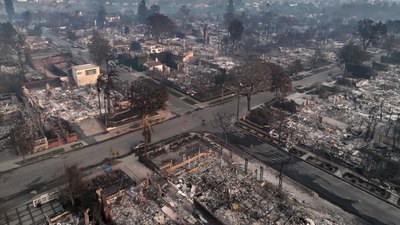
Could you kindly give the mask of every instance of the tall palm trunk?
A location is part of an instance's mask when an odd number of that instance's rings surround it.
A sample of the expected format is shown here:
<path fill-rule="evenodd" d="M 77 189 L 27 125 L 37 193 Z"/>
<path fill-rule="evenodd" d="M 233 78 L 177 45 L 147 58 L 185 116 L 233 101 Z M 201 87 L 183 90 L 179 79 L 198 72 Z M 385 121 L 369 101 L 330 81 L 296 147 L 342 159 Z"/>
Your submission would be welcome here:
<path fill-rule="evenodd" d="M 71 191 L 69 193 L 69 197 L 72 205 L 74 208 L 75 205 L 75 201 Z"/>
<path fill-rule="evenodd" d="M 108 125 L 108 120 L 107 115 L 108 117 L 107 104 L 107 98 L 105 93 L 104 95 L 103 101 L 104 105 L 104 121 L 106 128 Z"/>
<path fill-rule="evenodd" d="M 100 93 L 99 91 L 98 94 L 98 103 L 100 115 L 101 118 L 102 116 L 101 101 Z"/>
<path fill-rule="evenodd" d="M 19 66 L 19 76 L 20 82 L 25 82 L 25 68 L 22 56 L 22 54 L 21 50 L 18 50 L 17 53 L 18 60 Z"/>
<path fill-rule="evenodd" d="M 109 60 L 107 60 L 105 61 L 106 65 L 106 70 L 108 74 L 110 71 L 110 69 Z"/>
<path fill-rule="evenodd" d="M 111 106 L 111 102 L 110 95 L 108 95 L 107 98 L 107 111 L 109 115 L 112 111 Z"/>

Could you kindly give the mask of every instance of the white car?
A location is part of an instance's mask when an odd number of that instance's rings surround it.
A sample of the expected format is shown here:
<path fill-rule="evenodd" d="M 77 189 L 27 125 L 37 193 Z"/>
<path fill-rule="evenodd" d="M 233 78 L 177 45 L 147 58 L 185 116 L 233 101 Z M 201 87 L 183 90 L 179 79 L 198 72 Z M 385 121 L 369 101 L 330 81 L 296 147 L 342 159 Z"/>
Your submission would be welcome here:
<path fill-rule="evenodd" d="M 144 146 L 144 142 L 141 140 L 139 141 L 138 141 L 132 144 L 131 147 L 132 151 L 133 151 L 140 148 Z"/>
<path fill-rule="evenodd" d="M 296 91 L 300 92 L 304 92 L 306 88 L 304 85 L 299 85 L 295 87 Z"/>

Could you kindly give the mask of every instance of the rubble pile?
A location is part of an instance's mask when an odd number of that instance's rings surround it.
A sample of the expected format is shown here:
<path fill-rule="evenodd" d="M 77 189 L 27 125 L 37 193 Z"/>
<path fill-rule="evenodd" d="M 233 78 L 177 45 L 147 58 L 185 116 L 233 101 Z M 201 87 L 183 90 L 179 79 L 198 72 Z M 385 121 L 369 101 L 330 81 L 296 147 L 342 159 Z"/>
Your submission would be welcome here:
<path fill-rule="evenodd" d="M 36 52 L 36 51 L 41 50 L 45 50 L 49 48 L 49 41 L 45 38 L 44 37 L 28 36 L 27 41 L 28 46 L 29 44 L 30 49 Z"/>
<path fill-rule="evenodd" d="M 326 99 L 316 99 L 299 110 L 299 112 L 293 115 L 287 120 L 286 125 L 292 132 L 291 141 L 295 143 L 299 142 L 315 150 L 321 150 L 355 166 L 360 165 L 361 161 L 358 155 L 358 149 L 362 147 L 376 142 L 376 136 L 386 132 L 395 124 L 400 112 L 400 94 L 396 91 L 400 89 L 400 70 L 394 66 L 388 72 L 381 72 L 372 79 L 368 80 L 361 79 L 354 82 L 356 86 L 341 85 L 337 84 L 336 93 L 331 95 Z"/>
<path fill-rule="evenodd" d="M 204 89 L 208 89 L 214 86 L 214 78 L 216 74 L 216 69 L 210 69 L 209 67 L 193 65 L 187 65 L 184 69 L 183 73 L 175 72 L 164 76 L 168 81 L 172 81 L 176 86 L 182 90 L 186 91 L 190 94 L 194 94 L 198 92 L 204 91 Z"/>
<path fill-rule="evenodd" d="M 220 146 L 203 137 L 190 138 L 186 137 L 174 142 L 167 142 L 172 146 L 170 150 L 180 155 L 183 161 L 179 160 L 172 165 L 164 165 L 153 161 L 164 172 L 155 173 L 147 178 L 137 186 L 119 189 L 119 191 L 111 193 L 105 188 L 100 193 L 109 193 L 106 199 L 105 212 L 109 212 L 111 220 L 116 224 L 189 224 L 198 225 L 207 223 L 211 224 L 256 225 L 273 224 L 282 225 L 306 225 L 319 224 L 323 225 L 338 224 L 363 224 L 349 220 L 340 212 L 325 205 L 319 198 L 307 193 L 301 188 L 285 178 L 283 190 L 278 188 L 278 180 L 276 172 L 255 160 L 249 160 L 245 173 L 244 165 L 245 159 L 235 154 L 232 155 L 233 163 L 228 163 L 225 150 L 221 150 Z M 214 152 L 213 147 L 219 150 Z M 263 172 L 257 171 L 262 168 Z"/>
<path fill-rule="evenodd" d="M 0 94 L 0 152 L 8 148 L 11 142 L 11 138 L 10 133 L 13 127 L 17 124 L 24 120 L 22 117 L 23 113 L 22 109 L 19 104 L 14 94 Z"/>
<path fill-rule="evenodd" d="M 1 65 L 0 68 L 0 72 L 8 74 L 17 74 L 18 72 L 18 68 L 15 66 L 7 66 Z"/>
<path fill-rule="evenodd" d="M 19 110 L 19 108 L 17 104 L 13 104 L 9 102 L 1 101 L 0 102 L 0 114 L 4 115 L 6 114 L 10 114 L 15 112 Z"/>
<path fill-rule="evenodd" d="M 125 173 L 120 170 L 115 170 L 110 173 L 95 177 L 88 182 L 88 188 L 92 190 L 95 190 L 99 188 L 106 188 L 112 186 L 118 186 L 119 189 L 121 189 L 132 186 L 132 185 L 136 183 Z"/>
<path fill-rule="evenodd" d="M 31 90 L 30 95 L 30 99 L 34 105 L 38 106 L 42 111 L 44 115 L 59 117 L 67 121 L 71 121 L 75 122 L 80 121 L 92 116 L 96 116 L 99 112 L 98 99 L 98 94 L 95 88 L 89 86 L 87 87 L 69 88 L 65 89 L 60 87 L 56 87 L 51 89 L 51 94 L 49 95 L 47 91 L 43 89 L 37 90 Z"/>
<path fill-rule="evenodd" d="M 358 100 L 360 105 L 365 106 L 375 107 L 374 110 L 377 111 L 377 107 L 383 103 L 383 117 L 386 120 L 391 120 L 395 119 L 400 112 L 400 94 L 398 91 L 400 88 L 400 69 L 396 67 L 392 66 L 390 70 L 386 72 L 381 72 L 373 79 L 357 83 L 357 89 L 361 94 L 362 98 Z"/>
<path fill-rule="evenodd" d="M 177 192 L 175 187 L 169 185 L 166 179 L 159 176 L 149 176 L 137 186 L 129 182 L 120 182 L 121 179 L 125 179 L 126 175 L 122 171 L 116 170 L 120 171 L 109 177 L 105 176 L 97 177 L 97 182 L 102 184 L 97 186 L 104 187 L 100 190 L 106 198 L 106 208 L 110 209 L 109 213 L 113 224 L 130 225 L 142 224 L 146 225 L 157 224 L 169 225 L 176 224 L 187 224 L 200 225 L 199 221 L 193 216 L 192 208 L 189 203 L 182 195 Z M 121 185 L 122 183 L 129 184 L 129 186 Z"/>
<path fill-rule="evenodd" d="M 11 124 L 4 124 L 0 125 L 0 137 L 2 137 L 2 138 L 8 135 L 10 131 L 13 127 L 13 125 Z"/>
<path fill-rule="evenodd" d="M 327 103 L 321 100 L 317 100 L 317 101 L 300 110 L 300 111 L 287 120 L 287 125 L 293 132 L 292 139 L 299 140 L 303 144 L 315 148 L 331 149 L 334 154 L 341 155 L 345 153 L 351 153 L 357 146 L 360 147 L 364 142 L 364 136 L 356 136 L 350 131 L 359 129 L 360 122 L 361 120 L 356 113 L 341 107 L 332 107 L 333 103 Z"/>
<path fill-rule="evenodd" d="M 142 196 L 137 188 L 133 187 L 125 191 L 125 194 L 121 197 L 115 199 L 108 202 L 111 206 L 111 213 L 113 216 L 113 220 L 115 224 L 133 225 L 140 224 L 147 225 L 151 225 L 155 224 L 154 217 L 163 218 L 164 224 L 169 225 L 175 224 L 166 217 L 164 215 L 157 204 L 157 203 Z"/>
<path fill-rule="evenodd" d="M 141 183 L 141 185 L 124 190 L 114 197 L 108 198 L 107 203 L 111 209 L 110 213 L 115 224 L 133 225 L 140 224 L 161 224 L 165 225 L 182 224 L 200 224 L 198 220 L 192 215 L 192 208 L 189 202 L 182 197 L 175 189 L 162 182 L 146 180 Z"/>
<path fill-rule="evenodd" d="M 10 124 L 6 124 L 4 125 L 0 125 L 0 152 L 4 151 L 8 148 L 10 143 L 12 142 L 9 134 L 13 127 L 14 126 Z"/>
<path fill-rule="evenodd" d="M 303 210 L 301 206 L 292 200 L 284 197 L 279 197 L 277 190 L 273 188 L 265 182 L 258 181 L 252 173 L 245 174 L 243 169 L 232 167 L 222 166 L 219 160 L 215 158 L 204 163 L 198 163 L 199 167 L 195 173 L 180 173 L 180 171 L 173 177 L 173 181 L 180 190 L 186 195 L 196 199 L 203 204 L 219 219 L 226 224 L 267 224 L 271 222 L 275 222 L 275 224 L 308 224 L 308 214 Z"/>

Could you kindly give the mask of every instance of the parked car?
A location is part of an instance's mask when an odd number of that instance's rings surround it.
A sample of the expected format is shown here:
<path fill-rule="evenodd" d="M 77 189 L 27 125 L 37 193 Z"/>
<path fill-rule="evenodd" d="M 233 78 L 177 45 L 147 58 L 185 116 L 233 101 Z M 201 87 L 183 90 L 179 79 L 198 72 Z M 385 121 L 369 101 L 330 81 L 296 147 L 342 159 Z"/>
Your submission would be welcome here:
<path fill-rule="evenodd" d="M 131 150 L 134 151 L 144 146 L 144 142 L 141 140 L 139 141 L 134 142 L 131 146 Z"/>
<path fill-rule="evenodd" d="M 296 91 L 300 92 L 304 92 L 306 88 L 304 85 L 299 85 L 295 87 Z"/>

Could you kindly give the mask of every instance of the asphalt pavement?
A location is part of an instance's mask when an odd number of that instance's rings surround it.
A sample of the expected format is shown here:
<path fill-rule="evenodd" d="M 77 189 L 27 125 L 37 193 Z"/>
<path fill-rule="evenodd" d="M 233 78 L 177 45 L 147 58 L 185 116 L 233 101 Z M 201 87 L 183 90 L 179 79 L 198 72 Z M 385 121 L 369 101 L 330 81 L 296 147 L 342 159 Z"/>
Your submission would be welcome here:
<path fill-rule="evenodd" d="M 142 139 L 141 131 L 137 131 L 122 136 L 87 147 L 77 151 L 73 151 L 56 158 L 52 158 L 36 163 L 28 165 L 0 174 L 0 198 L 16 194 L 25 190 L 36 190 L 41 191 L 47 182 L 63 175 L 65 166 L 76 164 L 83 168 L 99 163 L 108 157 L 110 148 L 118 151 L 122 155 L 128 153 L 130 149 L 130 144 Z M 216 112 L 223 112 L 232 113 L 236 112 L 236 101 L 232 101 L 225 104 L 214 107 L 207 108 L 187 114 L 154 126 L 153 142 L 159 141 L 198 127 L 203 128 L 201 124 L 202 119 L 211 120 Z M 260 104 L 271 99 L 271 94 L 263 93 L 259 93 L 253 97 L 253 105 Z M 241 97 L 241 102 L 242 108 L 241 112 L 245 114 L 245 98 Z"/>
<path fill-rule="evenodd" d="M 386 203 L 371 195 L 363 191 L 304 162 L 292 157 L 285 166 L 283 171 L 285 175 L 313 190 L 321 197 L 337 205 L 343 209 L 360 217 L 374 224 L 397 224 L 400 219 L 400 212 L 398 208 Z M 134 132 L 129 134 L 91 146 L 78 151 L 71 152 L 60 157 L 46 160 L 40 163 L 28 165 L 0 175 L 0 197 L 4 197 L 27 189 L 41 191 L 46 185 L 46 183 L 62 175 L 65 166 L 77 163 L 80 167 L 86 167 L 98 163 L 108 156 L 110 148 L 116 149 L 122 154 L 128 153 L 130 144 L 142 138 L 140 132 Z M 158 125 L 154 127 L 155 132 L 153 136 L 153 141 L 155 142 L 186 131 L 205 131 L 217 133 L 210 123 L 214 113 L 219 112 L 234 113 L 236 110 L 235 100 L 225 104 L 214 107 L 207 108 L 187 114 L 177 118 Z M 230 143 L 243 151 L 247 152 L 274 169 L 278 169 L 283 161 L 287 162 L 289 158 L 288 154 L 268 144 L 261 141 L 250 135 L 239 132 L 235 132 L 229 139 Z M 269 100 L 272 94 L 261 93 L 254 96 L 253 101 L 253 105 L 257 105 Z M 241 103 L 242 107 L 241 113 L 245 113 L 245 98 L 241 98 Z M 20 201 L 27 200 L 32 196 L 25 194 L 23 198 L 21 196 Z M 205 126 L 200 123 L 203 118 L 207 121 Z"/>
<path fill-rule="evenodd" d="M 279 171 L 282 163 L 284 161 L 283 173 L 290 178 L 316 192 L 321 197 L 340 207 L 348 212 L 356 215 L 375 225 L 383 224 L 394 225 L 400 223 L 400 210 L 396 207 L 381 200 L 343 181 L 305 162 L 294 157 L 290 157 L 289 154 L 248 134 L 244 134 L 237 130 L 229 136 L 229 142 L 236 147 L 245 152 L 251 155 L 267 165 Z"/>
<path fill-rule="evenodd" d="M 89 52 L 87 48 L 74 47 L 74 44 L 68 42 L 66 38 L 61 38 L 61 37 L 50 32 L 45 29 L 43 29 L 43 31 L 42 36 L 45 37 L 50 38 L 53 42 L 56 45 L 67 50 L 71 51 L 72 54 L 76 57 L 82 58 L 85 59 L 89 59 L 91 58 Z"/>
<path fill-rule="evenodd" d="M 84 168 L 98 163 L 107 158 L 111 147 L 115 150 L 119 151 L 121 155 L 129 152 L 130 144 L 134 142 L 142 139 L 140 130 L 126 135 L 75 151 L 62 155 L 61 157 L 48 159 L 39 163 L 29 165 L 15 169 L 6 173 L 0 174 L 0 198 L 2 198 L 19 193 L 26 190 L 35 190 L 42 185 L 60 176 L 64 173 L 64 167 L 69 165 L 76 164 Z M 188 107 L 183 110 L 184 111 L 193 113 L 186 114 L 153 127 L 155 132 L 153 135 L 153 142 L 168 138 L 186 131 L 196 129 L 202 129 L 205 127 L 201 123 L 202 120 L 210 121 L 217 112 L 222 112 L 236 114 L 236 100 L 228 102 L 224 104 L 213 107 L 206 108 L 198 111 L 192 109 L 185 103 L 179 102 L 179 99 L 170 96 L 171 103 L 177 108 L 181 108 Z M 252 98 L 252 106 L 260 105 L 272 99 L 273 95 L 268 92 L 255 94 Z M 240 109 L 241 115 L 246 114 L 246 99 L 241 96 L 240 103 Z M 325 73 L 316 75 L 314 79 L 319 79 L 323 77 L 327 78 Z M 301 80 L 295 83 L 301 83 Z M 208 127 L 211 127 L 208 121 Z"/>
<path fill-rule="evenodd" d="M 315 191 L 321 197 L 339 206 L 349 212 L 359 216 L 373 224 L 400 224 L 400 210 L 361 190 L 304 162 L 293 157 L 289 159 L 288 154 L 247 134 L 237 133 L 229 137 L 231 144 L 248 153 L 273 168 L 278 169 L 282 162 L 287 162 L 284 167 L 283 173 L 292 179 Z M 111 147 L 123 154 L 128 153 L 132 143 L 141 139 L 141 131 L 132 133 L 69 153 L 57 158 L 52 158 L 38 163 L 25 166 L 0 175 L 0 198 L 17 194 L 25 190 L 36 190 L 45 189 L 46 183 L 64 174 L 64 166 L 76 164 L 82 167 L 87 167 L 98 163 L 108 156 Z M 180 112 L 182 116 L 153 127 L 155 131 L 153 138 L 154 142 L 188 131 L 206 130 L 216 132 L 208 121 L 205 126 L 201 124 L 202 120 L 210 121 L 217 112 L 236 114 L 236 100 L 221 105 L 196 111 L 192 107 L 175 97 L 170 97 L 170 105 Z M 302 85 L 310 85 L 317 82 L 325 81 L 329 75 L 342 72 L 337 68 L 333 68 L 302 80 L 293 82 L 293 86 Z M 252 105 L 257 106 L 272 99 L 272 93 L 260 93 L 252 97 Z M 44 34 L 62 45 L 72 47 L 70 43 L 60 39 L 49 33 Z M 246 112 L 245 97 L 240 99 L 241 115 Z M 29 199 L 30 195 L 25 195 L 20 201 Z M 78 54 L 79 49 L 74 49 L 73 53 Z"/>

